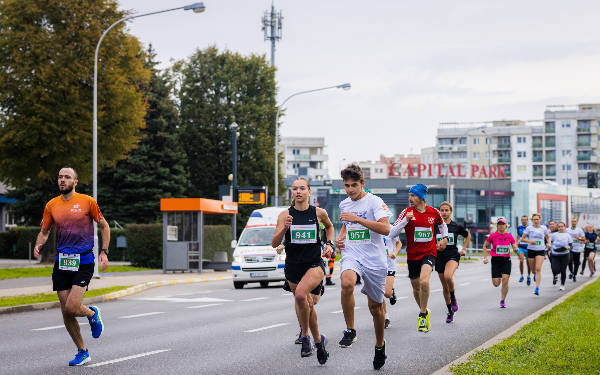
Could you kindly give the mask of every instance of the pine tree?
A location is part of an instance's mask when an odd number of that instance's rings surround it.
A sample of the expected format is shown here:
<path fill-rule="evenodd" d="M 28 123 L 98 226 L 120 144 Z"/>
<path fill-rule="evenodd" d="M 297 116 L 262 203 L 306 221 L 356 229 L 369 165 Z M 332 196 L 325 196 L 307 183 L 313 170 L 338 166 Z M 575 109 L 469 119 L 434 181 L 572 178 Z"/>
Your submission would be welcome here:
<path fill-rule="evenodd" d="M 149 85 L 144 86 L 148 107 L 145 118 L 146 126 L 141 132 L 138 144 L 125 159 L 118 162 L 116 167 L 104 170 L 99 177 L 99 199 L 104 216 L 111 220 L 116 220 L 121 223 L 146 223 L 156 221 L 159 217 L 160 198 L 175 197 L 182 197 L 187 187 L 186 155 L 182 147 L 176 106 L 170 97 L 172 88 L 171 80 L 166 72 L 161 72 L 156 68 L 155 53 L 150 46 L 147 52 L 146 67 L 152 71 Z"/>

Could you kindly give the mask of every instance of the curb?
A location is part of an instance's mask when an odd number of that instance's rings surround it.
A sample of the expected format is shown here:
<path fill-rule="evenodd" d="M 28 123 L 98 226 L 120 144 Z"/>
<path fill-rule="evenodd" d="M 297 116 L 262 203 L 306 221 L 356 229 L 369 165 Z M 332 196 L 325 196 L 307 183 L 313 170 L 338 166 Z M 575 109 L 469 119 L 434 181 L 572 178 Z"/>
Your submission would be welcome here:
<path fill-rule="evenodd" d="M 133 286 L 127 288 L 119 291 L 108 293 L 104 295 L 93 297 L 83 299 L 82 304 L 91 304 L 110 301 L 135 294 L 151 288 L 172 285 L 198 283 L 216 281 L 231 280 L 233 276 L 224 276 L 222 277 L 199 278 L 179 279 L 147 282 Z M 3 307 L 0 308 L 0 315 L 6 314 L 17 313 L 40 310 L 45 310 L 60 307 L 60 301 L 54 301 L 52 302 L 48 302 L 22 305 Z"/>
<path fill-rule="evenodd" d="M 577 293 L 589 284 L 596 281 L 598 277 L 593 277 L 576 288 L 570 291 L 559 298 L 519 321 L 512 326 L 493 337 L 476 348 L 470 351 L 431 374 L 434 375 L 450 375 L 454 374 L 450 371 L 450 367 L 459 364 L 467 362 L 471 356 L 477 352 L 487 349 L 498 343 L 503 341 L 513 335 L 525 325 L 537 319 L 542 314 L 550 310 L 555 306 L 565 301 L 569 297 Z"/>

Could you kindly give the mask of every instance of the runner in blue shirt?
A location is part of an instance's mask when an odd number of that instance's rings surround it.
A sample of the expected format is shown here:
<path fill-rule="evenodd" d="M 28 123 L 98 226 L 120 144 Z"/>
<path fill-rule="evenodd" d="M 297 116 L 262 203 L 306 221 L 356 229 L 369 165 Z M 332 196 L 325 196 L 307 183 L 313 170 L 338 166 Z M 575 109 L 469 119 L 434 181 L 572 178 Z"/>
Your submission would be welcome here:
<path fill-rule="evenodd" d="M 528 264 L 527 265 L 527 285 L 529 286 L 531 283 L 531 270 L 528 262 L 525 261 L 528 255 L 527 248 L 528 244 L 521 241 L 524 232 L 528 225 L 528 218 L 525 214 L 521 218 L 521 225 L 517 229 L 518 253 L 520 265 L 519 266 L 521 276 L 519 282 L 524 282 L 524 263 Z"/>

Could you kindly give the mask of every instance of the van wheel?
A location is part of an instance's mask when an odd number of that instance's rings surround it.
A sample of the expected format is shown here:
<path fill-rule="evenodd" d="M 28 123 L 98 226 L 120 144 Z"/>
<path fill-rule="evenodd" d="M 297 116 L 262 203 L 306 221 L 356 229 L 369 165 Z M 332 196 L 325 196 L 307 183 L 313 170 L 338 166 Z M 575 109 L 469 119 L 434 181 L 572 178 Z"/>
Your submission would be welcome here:
<path fill-rule="evenodd" d="M 242 289 L 244 287 L 245 283 L 241 282 L 233 282 L 234 288 L 237 289 Z"/>
<path fill-rule="evenodd" d="M 260 284 L 260 286 L 264 288 L 268 287 L 269 283 L 268 281 L 261 281 Z"/>

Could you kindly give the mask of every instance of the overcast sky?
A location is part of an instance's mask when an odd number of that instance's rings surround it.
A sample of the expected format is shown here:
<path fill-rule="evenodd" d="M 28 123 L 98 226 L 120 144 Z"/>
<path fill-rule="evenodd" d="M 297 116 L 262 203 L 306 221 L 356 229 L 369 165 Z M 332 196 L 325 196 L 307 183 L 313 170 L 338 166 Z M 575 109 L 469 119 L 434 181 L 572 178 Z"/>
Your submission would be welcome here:
<path fill-rule="evenodd" d="M 484 1 L 441 0 L 433 1 L 277 0 L 274 5 L 283 12 L 283 38 L 277 45 L 276 60 L 279 103 L 294 92 L 348 82 L 353 85 L 350 91 L 332 90 L 296 97 L 289 101 L 281 129 L 282 136 L 323 136 L 326 140 L 330 172 L 334 178 L 338 177 L 341 160 L 353 161 L 378 159 L 380 154 L 419 152 L 421 148 L 434 145 L 436 130 L 440 122 L 512 119 L 532 120 L 541 119 L 546 105 L 600 102 L 600 1 Z M 206 12 L 200 14 L 178 11 L 137 19 L 129 23 L 130 32 L 146 44 L 152 43 L 165 67 L 174 59 L 187 58 L 197 49 L 211 45 L 245 54 L 266 54 L 270 60 L 270 44 L 262 39 L 261 18 L 272 2 L 268 0 L 205 0 Z M 119 0 L 122 8 L 145 12 L 185 5 L 194 0 Z"/>

